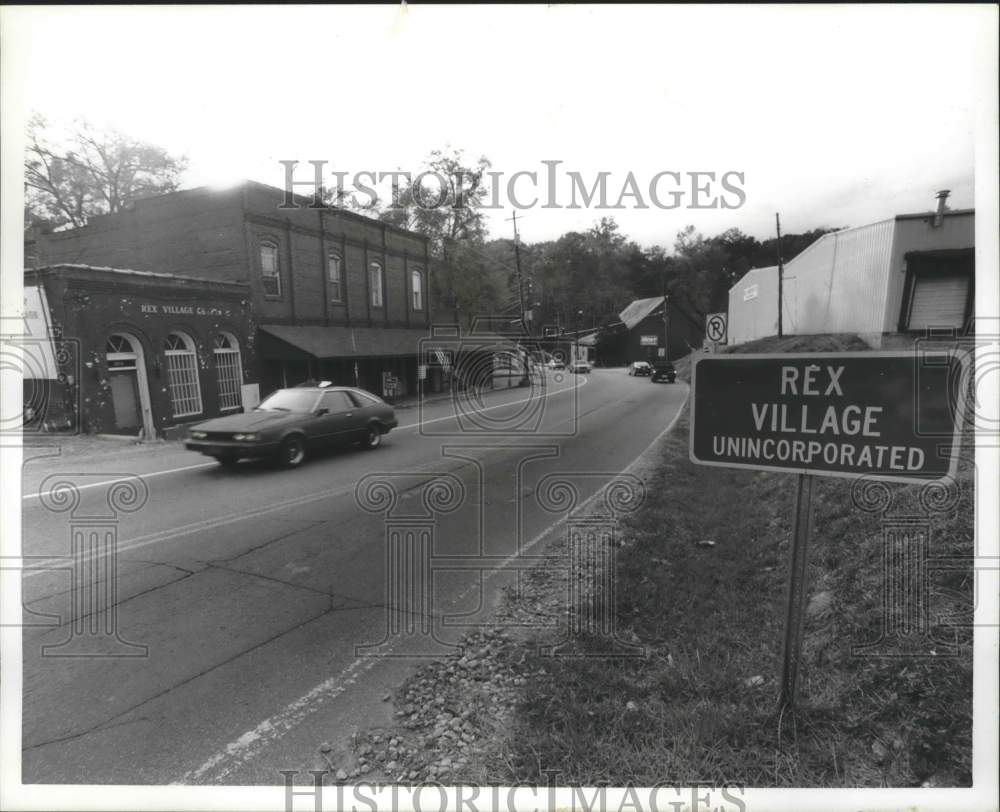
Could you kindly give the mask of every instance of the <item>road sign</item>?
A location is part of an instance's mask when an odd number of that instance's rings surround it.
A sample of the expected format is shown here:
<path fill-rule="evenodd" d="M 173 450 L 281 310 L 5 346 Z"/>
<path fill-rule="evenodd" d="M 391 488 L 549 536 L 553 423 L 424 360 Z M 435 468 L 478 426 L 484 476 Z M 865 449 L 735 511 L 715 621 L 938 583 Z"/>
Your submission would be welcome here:
<path fill-rule="evenodd" d="M 920 353 L 839 353 L 751 355 L 713 355 L 695 358 L 692 367 L 692 412 L 690 428 L 690 458 L 697 464 L 794 472 L 798 474 L 794 528 L 789 554 L 789 573 L 779 697 L 780 707 L 794 707 L 807 596 L 808 546 L 811 529 L 812 475 L 923 482 L 954 476 L 957 465 L 960 423 L 964 403 L 968 359 L 953 352 L 926 352 Z"/>
<path fill-rule="evenodd" d="M 835 476 L 921 482 L 955 475 L 958 438 L 954 406 L 962 399 L 958 383 L 964 379 L 963 357 L 953 353 L 869 353 L 833 354 L 716 355 L 695 358 L 692 376 L 692 408 L 690 455 L 693 463 Z"/>
<path fill-rule="evenodd" d="M 812 475 L 855 477 L 923 483 L 956 475 L 960 429 L 968 383 L 968 358 L 946 350 L 902 353 L 839 353 L 751 355 L 713 355 L 694 358 L 692 366 L 692 410 L 690 426 L 690 458 L 697 464 L 793 472 L 798 474 L 793 537 L 789 552 L 789 575 L 778 705 L 794 708 L 807 597 L 808 545 L 811 529 Z"/>
<path fill-rule="evenodd" d="M 657 346 L 659 342 L 658 335 L 640 335 L 640 346 Z"/>
<path fill-rule="evenodd" d="M 727 339 L 727 313 L 710 313 L 706 321 L 706 335 L 712 342 L 719 343 L 726 343 Z"/>

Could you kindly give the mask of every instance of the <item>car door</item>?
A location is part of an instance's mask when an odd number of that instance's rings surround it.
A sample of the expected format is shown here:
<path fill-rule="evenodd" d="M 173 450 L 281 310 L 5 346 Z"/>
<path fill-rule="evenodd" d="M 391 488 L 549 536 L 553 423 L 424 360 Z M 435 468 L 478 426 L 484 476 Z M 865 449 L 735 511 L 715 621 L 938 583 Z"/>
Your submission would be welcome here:
<path fill-rule="evenodd" d="M 355 407 L 342 390 L 334 390 L 322 393 L 318 405 L 318 414 L 314 422 L 314 435 L 319 443 L 326 446 L 339 445 L 350 441 L 355 417 Z"/>
<path fill-rule="evenodd" d="M 355 391 L 345 392 L 355 406 L 355 410 L 351 423 L 352 436 L 359 441 L 364 439 L 368 424 L 371 420 L 379 418 L 380 402 L 363 393 Z"/>

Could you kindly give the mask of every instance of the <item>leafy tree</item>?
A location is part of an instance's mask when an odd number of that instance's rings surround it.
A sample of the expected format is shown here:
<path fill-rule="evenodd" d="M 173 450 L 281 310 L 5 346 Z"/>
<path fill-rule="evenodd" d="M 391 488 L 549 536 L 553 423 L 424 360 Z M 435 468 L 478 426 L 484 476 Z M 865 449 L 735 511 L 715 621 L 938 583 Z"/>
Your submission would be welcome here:
<path fill-rule="evenodd" d="M 399 177 L 390 200 L 372 200 L 368 205 L 353 204 L 356 210 L 390 224 L 422 234 L 429 238 L 435 261 L 430 290 L 432 312 L 446 314 L 468 325 L 474 317 L 497 306 L 503 297 L 503 285 L 499 283 L 489 255 L 482 251 L 487 235 L 486 217 L 482 209 L 488 191 L 484 184 L 485 174 L 491 165 L 484 155 L 470 162 L 460 149 L 431 151 L 420 172 L 407 178 Z"/>
<path fill-rule="evenodd" d="M 486 239 L 487 229 L 484 214 L 481 209 L 488 191 L 484 184 L 484 177 L 491 164 L 484 155 L 470 165 L 462 151 L 453 148 L 448 151 L 433 150 L 418 174 L 400 184 L 395 199 L 380 204 L 375 202 L 378 218 L 384 222 L 421 233 L 429 237 L 436 252 L 446 253 L 451 242 L 464 241 L 481 244 Z"/>
<path fill-rule="evenodd" d="M 142 142 L 115 130 L 98 131 L 84 120 L 78 120 L 61 141 L 54 138 L 48 121 L 36 114 L 28 123 L 28 142 L 25 157 L 25 191 L 27 224 L 44 222 L 54 227 L 86 225 L 88 219 L 96 215 L 118 212 L 140 199 L 176 190 L 179 184 L 179 176 L 186 166 L 186 158 L 172 156 L 160 147 Z"/>

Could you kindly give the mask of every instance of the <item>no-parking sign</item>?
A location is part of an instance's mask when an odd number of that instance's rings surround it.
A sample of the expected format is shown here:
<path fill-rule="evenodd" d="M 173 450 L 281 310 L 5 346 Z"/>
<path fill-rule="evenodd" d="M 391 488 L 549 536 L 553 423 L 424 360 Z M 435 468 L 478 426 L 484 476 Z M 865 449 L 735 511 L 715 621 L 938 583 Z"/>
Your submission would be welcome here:
<path fill-rule="evenodd" d="M 706 335 L 709 340 L 715 343 L 727 343 L 727 312 L 716 313 L 709 314 L 706 323 Z"/>

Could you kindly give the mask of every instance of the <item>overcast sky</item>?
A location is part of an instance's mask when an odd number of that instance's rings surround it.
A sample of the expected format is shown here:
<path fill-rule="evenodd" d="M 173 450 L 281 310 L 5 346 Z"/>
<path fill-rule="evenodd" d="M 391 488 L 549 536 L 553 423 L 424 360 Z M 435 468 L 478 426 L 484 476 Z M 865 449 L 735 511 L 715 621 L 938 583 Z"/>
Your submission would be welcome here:
<path fill-rule="evenodd" d="M 657 7 L 333 7 L 17 8 L 4 10 L 5 114 L 12 114 L 18 94 L 24 107 L 61 122 L 80 115 L 189 156 L 184 185 L 224 184 L 245 177 L 280 186 L 283 159 L 322 160 L 345 172 L 417 170 L 428 151 L 449 145 L 489 158 L 497 172 L 544 171 L 543 160 L 562 160 L 560 171 L 577 171 L 589 185 L 605 170 L 612 204 L 631 171 L 642 191 L 659 171 L 682 172 L 685 207 L 692 202 L 687 172 L 742 173 L 743 206 L 732 209 L 637 209 L 631 197 L 621 210 L 531 208 L 522 212 L 522 236 L 531 242 L 589 226 L 603 215 L 614 215 L 625 233 L 643 244 L 672 245 L 675 233 L 690 222 L 708 236 L 734 226 L 761 239 L 772 236 L 776 211 L 786 232 L 858 224 L 932 207 L 936 189 L 951 188 L 953 207 L 972 207 L 975 131 L 987 125 L 989 77 L 996 67 L 987 33 L 997 17 L 990 7 Z M 505 210 L 490 214 L 493 236 L 509 235 L 511 210 L 504 195 Z"/>

